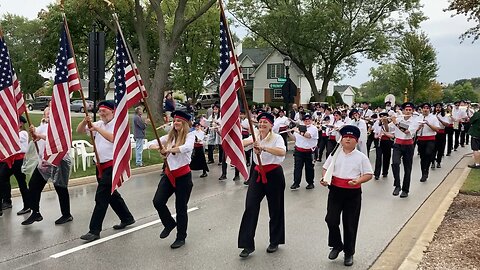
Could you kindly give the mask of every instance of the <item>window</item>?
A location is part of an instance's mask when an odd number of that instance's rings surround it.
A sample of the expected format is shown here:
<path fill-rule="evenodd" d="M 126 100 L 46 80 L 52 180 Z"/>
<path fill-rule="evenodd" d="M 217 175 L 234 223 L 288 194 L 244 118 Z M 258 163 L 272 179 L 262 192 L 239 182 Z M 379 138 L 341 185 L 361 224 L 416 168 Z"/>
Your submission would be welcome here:
<path fill-rule="evenodd" d="M 254 68 L 252 67 L 242 67 L 241 71 L 242 71 L 243 76 L 244 80 L 250 80 L 254 78 L 250 77 L 250 75 L 254 72 Z"/>
<path fill-rule="evenodd" d="M 283 99 L 282 94 L 282 89 L 273 89 L 273 99 Z"/>
<path fill-rule="evenodd" d="M 268 64 L 267 67 L 267 79 L 275 79 L 281 77 L 285 77 L 285 68 L 283 64 Z"/>

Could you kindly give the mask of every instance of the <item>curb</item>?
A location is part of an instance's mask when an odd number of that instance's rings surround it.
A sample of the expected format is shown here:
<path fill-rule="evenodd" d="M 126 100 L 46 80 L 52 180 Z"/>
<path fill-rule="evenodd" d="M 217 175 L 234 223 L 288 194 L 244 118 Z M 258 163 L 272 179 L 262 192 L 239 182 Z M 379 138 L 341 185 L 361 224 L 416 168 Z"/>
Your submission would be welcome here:
<path fill-rule="evenodd" d="M 69 178 L 68 187 L 72 187 L 77 186 L 89 184 L 96 183 L 96 177 L 97 176 L 94 175 L 90 176 L 82 177 L 78 178 L 70 179 Z M 157 164 L 139 168 L 135 168 L 131 169 L 131 176 L 140 174 L 149 173 L 161 170 L 163 166 L 163 163 L 159 164 Z M 47 184 L 44 189 L 43 192 L 55 190 L 53 185 L 51 181 L 48 181 Z M 14 188 L 16 189 L 12 189 L 12 197 L 16 197 L 21 196 L 21 194 L 19 188 Z"/>

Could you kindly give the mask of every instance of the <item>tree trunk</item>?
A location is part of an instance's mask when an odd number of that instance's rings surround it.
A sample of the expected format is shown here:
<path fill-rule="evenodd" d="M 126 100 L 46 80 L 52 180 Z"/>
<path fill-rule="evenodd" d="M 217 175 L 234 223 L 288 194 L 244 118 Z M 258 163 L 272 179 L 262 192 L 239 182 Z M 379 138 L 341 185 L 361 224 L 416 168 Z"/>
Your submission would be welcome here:
<path fill-rule="evenodd" d="M 322 86 L 320 94 L 320 100 L 325 102 L 327 94 L 328 90 L 328 85 L 333 76 L 334 68 L 332 68 L 332 65 L 327 65 L 324 67 L 323 74 L 323 79 Z"/>
<path fill-rule="evenodd" d="M 307 70 L 309 71 L 304 72 L 304 74 L 306 78 L 310 85 L 312 93 L 313 93 L 315 101 L 318 102 L 320 102 L 320 94 L 318 91 L 318 89 L 315 81 L 315 77 L 312 72 L 312 70 Z"/>

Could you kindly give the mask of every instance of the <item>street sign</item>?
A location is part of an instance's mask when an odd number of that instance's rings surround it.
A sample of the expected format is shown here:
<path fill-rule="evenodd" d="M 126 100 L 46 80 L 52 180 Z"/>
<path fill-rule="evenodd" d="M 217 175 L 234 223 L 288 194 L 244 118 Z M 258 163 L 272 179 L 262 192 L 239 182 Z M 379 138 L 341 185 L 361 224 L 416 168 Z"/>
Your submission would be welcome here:
<path fill-rule="evenodd" d="M 284 83 L 270 83 L 269 86 L 269 88 L 274 89 L 281 89 L 283 87 Z"/>
<path fill-rule="evenodd" d="M 283 77 L 279 77 L 278 79 L 277 77 L 277 82 L 279 82 L 283 83 L 287 81 L 287 79 Z"/>

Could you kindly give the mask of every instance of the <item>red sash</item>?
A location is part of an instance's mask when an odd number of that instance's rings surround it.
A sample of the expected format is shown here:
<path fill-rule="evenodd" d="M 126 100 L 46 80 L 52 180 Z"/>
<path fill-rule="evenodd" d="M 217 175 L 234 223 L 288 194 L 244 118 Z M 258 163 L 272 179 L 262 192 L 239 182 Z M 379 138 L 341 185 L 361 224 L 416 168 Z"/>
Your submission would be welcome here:
<path fill-rule="evenodd" d="M 395 140 L 395 144 L 404 145 L 413 145 L 414 142 L 413 139 L 404 139 L 396 138 Z"/>
<path fill-rule="evenodd" d="M 263 184 L 267 184 L 267 182 L 266 173 L 270 172 L 279 167 L 281 166 L 278 164 L 268 164 L 262 166 L 263 168 L 263 175 L 260 171 L 259 165 L 256 165 L 254 169 L 254 170 L 258 172 L 258 176 L 257 177 L 256 182 L 260 182 L 260 180 L 261 180 Z"/>
<path fill-rule="evenodd" d="M 390 137 L 386 136 L 387 135 L 382 135 L 381 138 L 381 140 L 386 141 L 390 140 Z"/>
<path fill-rule="evenodd" d="M 194 147 L 197 148 L 203 148 L 203 144 L 201 143 L 194 143 Z"/>
<path fill-rule="evenodd" d="M 329 140 L 335 140 L 336 142 L 336 136 L 329 136 Z"/>
<path fill-rule="evenodd" d="M 295 150 L 300 151 L 298 152 L 311 153 L 312 151 L 312 149 L 308 149 L 295 146 Z"/>
<path fill-rule="evenodd" d="M 332 179 L 331 184 L 337 187 L 349 189 L 356 189 L 361 188 L 361 184 L 359 184 L 352 186 L 351 187 L 348 183 L 348 181 L 354 180 L 352 179 L 346 179 L 333 176 L 332 175 Z"/>
<path fill-rule="evenodd" d="M 102 178 L 103 171 L 108 168 L 113 166 L 113 160 L 109 160 L 111 161 L 108 161 L 104 163 L 100 163 L 99 166 L 97 166 L 99 173 L 99 178 Z"/>
<path fill-rule="evenodd" d="M 0 162 L 2 162 L 6 163 L 9 169 L 11 169 L 13 165 L 13 164 L 16 160 L 20 160 L 24 159 L 25 155 L 25 153 L 18 153 L 8 157 L 8 158 L 1 161 Z"/>
<path fill-rule="evenodd" d="M 165 174 L 168 178 L 174 188 L 176 187 L 175 180 L 176 182 L 176 178 L 178 178 L 184 175 L 185 175 L 191 171 L 189 165 L 190 164 L 188 164 L 176 169 L 171 171 L 168 166 L 166 166 L 165 173 Z"/>
<path fill-rule="evenodd" d="M 426 141 L 435 140 L 435 135 L 431 135 L 433 136 L 418 136 L 418 141 Z"/>
<path fill-rule="evenodd" d="M 279 132 L 282 132 L 287 130 L 288 128 L 288 126 L 284 126 L 279 128 Z"/>
<path fill-rule="evenodd" d="M 439 134 L 445 134 L 445 130 L 443 129 L 441 129 L 436 132 Z"/>

